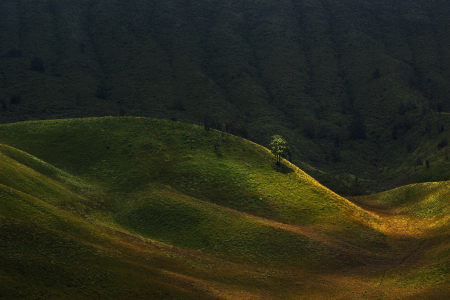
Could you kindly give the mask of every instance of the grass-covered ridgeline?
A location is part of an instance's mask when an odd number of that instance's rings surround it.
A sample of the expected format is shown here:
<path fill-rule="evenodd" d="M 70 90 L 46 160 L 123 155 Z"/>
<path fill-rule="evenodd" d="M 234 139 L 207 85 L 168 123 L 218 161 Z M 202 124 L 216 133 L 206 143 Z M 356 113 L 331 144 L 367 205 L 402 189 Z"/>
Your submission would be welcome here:
<path fill-rule="evenodd" d="M 262 248 L 272 253 L 273 257 L 299 257 L 298 247 L 278 249 L 283 231 L 272 229 L 241 214 L 233 218 L 237 211 L 289 224 L 308 226 L 315 225 L 340 230 L 341 223 L 352 224 L 348 216 L 364 214 L 359 208 L 323 187 L 308 175 L 287 162 L 280 168 L 275 166 L 272 156 L 267 149 L 242 139 L 212 130 L 207 132 L 200 126 L 163 120 L 140 118 L 111 118 L 78 119 L 19 123 L 2 126 L 2 142 L 9 145 L 4 152 L 26 165 L 29 172 L 40 171 L 36 176 L 46 174 L 45 185 L 54 185 L 50 193 L 53 200 L 45 200 L 61 208 L 70 209 L 85 217 L 99 218 L 104 222 L 116 222 L 152 238 L 162 238 L 171 243 L 214 252 L 236 252 L 237 256 L 264 256 Z M 23 191 L 37 198 L 45 197 L 45 186 L 39 188 L 20 179 L 13 182 L 23 182 Z M 261 231 L 253 244 L 245 236 L 253 231 Z M 10 147 L 14 147 L 40 158 L 42 162 Z M 221 146 L 214 151 L 213 139 L 220 139 Z M 221 218 L 213 213 L 219 210 L 225 215 Z M 68 195 L 63 197 L 57 193 L 58 188 Z M 286 239 L 293 237 L 292 233 L 286 233 Z M 222 206 L 238 211 L 222 210 Z M 209 233 L 206 238 L 197 233 Z M 5 172 L 5 178 L 14 178 Z M 11 182 L 12 187 L 21 189 Z M 20 176 L 24 176 L 25 172 L 19 172 Z M 201 230 L 201 225 L 209 229 Z M 60 170 L 67 170 L 71 175 Z"/>
<path fill-rule="evenodd" d="M 106 117 L 24 122 L 0 125 L 0 294 L 6 299 L 39 297 L 69 299 L 123 299 L 140 297 L 155 299 L 297 299 L 300 294 L 308 300 L 337 294 L 346 299 L 358 299 L 391 293 L 396 296 L 415 295 L 415 288 L 433 288 L 440 292 L 447 283 L 447 265 L 448 255 L 445 231 L 448 227 L 446 199 L 448 192 L 445 182 L 418 184 L 374 195 L 347 200 L 324 187 L 300 169 L 284 160 L 278 168 L 269 150 L 242 138 L 191 124 L 158 119 L 125 117 Z"/>
<path fill-rule="evenodd" d="M 327 247 L 300 233 L 274 226 L 261 219 L 254 219 L 251 214 L 310 225 L 319 222 L 310 216 L 301 220 L 291 209 L 302 210 L 297 206 L 294 186 L 289 201 L 284 201 L 282 193 L 292 183 L 302 184 L 302 189 L 314 195 L 320 195 L 322 188 L 310 177 L 292 166 L 276 169 L 269 153 L 263 148 L 230 135 L 223 137 L 216 131 L 205 132 L 203 128 L 189 124 L 142 118 L 101 118 L 18 123 L 1 126 L 0 199 L 2 263 L 1 268 L 4 284 L 0 289 L 6 298 L 13 298 L 18 295 L 28 298 L 37 295 L 89 298 L 96 294 L 106 298 L 108 293 L 117 297 L 123 293 L 142 294 L 136 290 L 142 289 L 150 295 L 167 292 L 168 298 L 178 295 L 189 296 L 187 291 L 167 291 L 177 286 L 171 280 L 154 282 L 143 288 L 143 278 L 162 276 L 160 271 L 149 271 L 148 261 L 138 272 L 129 266 L 137 255 L 140 261 L 147 255 L 156 255 L 153 244 L 158 245 L 159 252 L 170 253 L 169 246 L 142 242 L 128 232 L 168 244 L 212 253 L 228 259 L 272 263 L 285 263 L 308 266 L 333 262 L 335 256 Z M 122 285 L 112 288 L 123 276 L 133 278 L 135 286 Z M 220 138 L 221 146 L 214 152 L 213 138 Z M 319 196 L 310 208 L 319 211 Z M 339 209 L 336 204 L 325 213 L 332 214 Z M 169 265 L 179 268 L 171 254 Z M 328 198 L 338 197 L 328 191 Z"/>
<path fill-rule="evenodd" d="M 49 164 L 65 171 L 73 175 L 58 175 L 59 180 L 73 186 L 72 191 L 77 189 L 89 191 L 91 184 L 106 193 L 126 194 L 146 189 L 149 183 L 166 185 L 183 194 L 202 200 L 275 220 L 298 224 L 313 224 L 327 218 L 345 219 L 345 214 L 354 212 L 358 209 L 349 202 L 324 188 L 308 175 L 291 164 L 287 163 L 280 168 L 275 168 L 272 156 L 267 149 L 242 139 L 212 130 L 207 132 L 200 126 L 163 120 L 140 118 L 111 118 L 74 119 L 39 122 L 30 122 L 2 125 L 1 130 L 2 142 L 39 158 Z M 30 162 L 16 154 L 11 156 L 31 166 L 37 162 Z M 214 139 L 219 139 L 221 146 L 214 150 Z M 54 177 L 53 171 L 42 171 Z"/>

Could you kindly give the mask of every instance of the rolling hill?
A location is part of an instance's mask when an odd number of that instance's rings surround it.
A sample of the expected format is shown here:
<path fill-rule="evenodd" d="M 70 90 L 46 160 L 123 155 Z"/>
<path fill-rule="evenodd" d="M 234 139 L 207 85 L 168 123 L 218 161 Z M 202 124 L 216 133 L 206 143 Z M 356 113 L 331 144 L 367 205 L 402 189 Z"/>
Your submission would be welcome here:
<path fill-rule="evenodd" d="M 5 299 L 168 299 L 415 299 L 439 299 L 448 292 L 450 276 L 448 232 L 448 182 L 414 184 L 377 194 L 346 199 L 333 192 L 286 160 L 277 168 L 268 149 L 249 141 L 226 133 L 182 122 L 134 117 L 105 117 L 12 123 L 0 125 L 0 296 Z M 221 145 L 214 150 L 214 140 Z"/>

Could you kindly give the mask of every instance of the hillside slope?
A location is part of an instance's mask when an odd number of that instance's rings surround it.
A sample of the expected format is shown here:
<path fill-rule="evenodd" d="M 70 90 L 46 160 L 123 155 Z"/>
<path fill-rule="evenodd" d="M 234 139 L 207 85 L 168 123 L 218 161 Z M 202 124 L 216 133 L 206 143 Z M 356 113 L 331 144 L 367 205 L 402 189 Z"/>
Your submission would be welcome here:
<path fill-rule="evenodd" d="M 188 201 L 212 210 L 217 205 L 256 216 L 294 225 L 317 225 L 324 221 L 336 223 L 349 222 L 347 216 L 365 214 L 353 204 L 325 188 L 305 173 L 289 163 L 277 171 L 269 150 L 231 135 L 223 135 L 216 131 L 206 131 L 199 126 L 169 121 L 139 118 L 96 118 L 8 124 L 2 126 L 1 133 L 3 143 L 22 150 L 39 158 L 53 166 L 67 170 L 100 189 L 107 199 L 111 209 L 123 213 L 129 209 L 135 209 L 154 193 L 156 198 L 163 197 L 167 203 L 172 198 L 186 198 L 178 204 Z M 31 158 L 21 157 L 10 148 L 4 146 L 16 160 L 21 160 L 30 165 Z M 219 139 L 222 145 L 214 151 L 213 139 Z M 27 184 L 23 191 L 33 191 L 33 197 L 35 192 L 32 184 Z M 88 208 L 81 208 L 80 214 L 89 214 Z M 66 199 L 70 202 L 83 203 L 81 201 Z M 71 190 L 77 189 L 83 191 L 83 187 L 75 187 Z M 14 178 L 5 174 L 5 178 Z M 85 189 L 89 195 L 88 185 Z M 64 175 L 63 179 L 72 175 Z"/>
<path fill-rule="evenodd" d="M 161 299 L 298 299 L 299 295 L 307 299 L 328 298 L 333 294 L 346 299 L 404 297 L 418 295 L 438 295 L 448 287 L 448 241 L 446 233 L 449 221 L 444 212 L 431 210 L 438 204 L 444 209 L 447 183 L 418 185 L 350 201 L 328 190 L 307 174 L 285 161 L 277 168 L 268 150 L 244 139 L 184 123 L 153 119 L 108 117 L 15 123 L 0 125 L 0 212 L 1 234 L 0 293 L 5 299 L 43 297 L 75 299 L 118 299 L 142 297 Z M 214 149 L 214 139 L 221 141 L 218 150 Z M 418 199 L 409 200 L 408 192 L 417 195 Z"/>

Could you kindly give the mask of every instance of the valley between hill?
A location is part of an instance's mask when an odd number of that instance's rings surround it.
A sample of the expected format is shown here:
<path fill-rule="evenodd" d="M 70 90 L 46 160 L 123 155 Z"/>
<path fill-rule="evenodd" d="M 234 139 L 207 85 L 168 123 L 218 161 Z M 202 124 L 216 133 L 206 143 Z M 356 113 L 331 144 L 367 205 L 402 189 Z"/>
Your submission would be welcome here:
<path fill-rule="evenodd" d="M 25 122 L 0 125 L 0 299 L 181 299 L 443 299 L 450 289 L 449 182 L 412 184 L 374 195 L 344 198 L 327 189 L 303 171 L 285 160 L 280 168 L 275 165 L 270 150 L 238 137 L 190 124 L 149 118 L 107 117 Z M 221 141 L 218 149 L 214 150 L 214 139 Z"/>

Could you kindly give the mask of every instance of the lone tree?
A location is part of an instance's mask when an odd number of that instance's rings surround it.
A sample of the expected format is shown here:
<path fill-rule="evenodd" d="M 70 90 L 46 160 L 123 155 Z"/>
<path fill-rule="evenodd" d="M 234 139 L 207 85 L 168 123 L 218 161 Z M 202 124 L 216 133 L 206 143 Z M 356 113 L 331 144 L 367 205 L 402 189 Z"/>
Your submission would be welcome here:
<path fill-rule="evenodd" d="M 280 166 L 280 163 L 283 155 L 284 157 L 289 151 L 289 147 L 286 141 L 279 135 L 274 135 L 270 144 L 271 151 L 274 155 L 276 160 L 277 166 Z"/>

